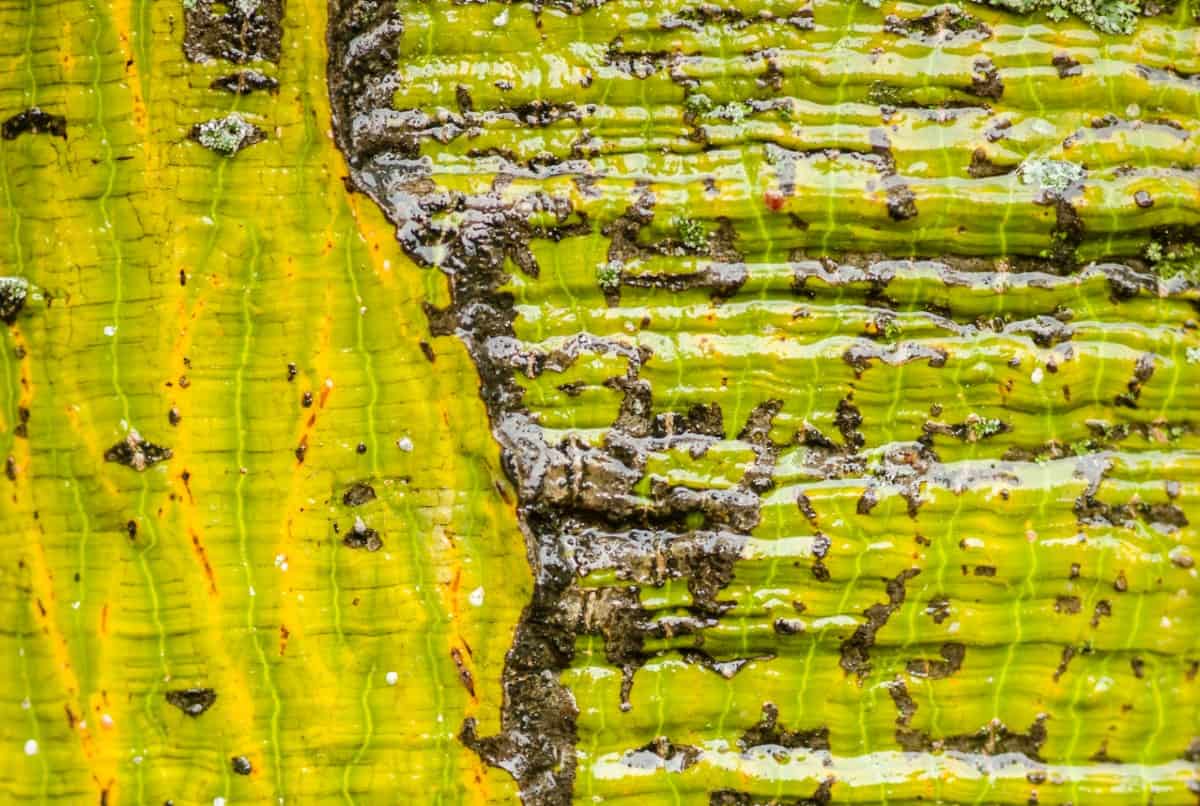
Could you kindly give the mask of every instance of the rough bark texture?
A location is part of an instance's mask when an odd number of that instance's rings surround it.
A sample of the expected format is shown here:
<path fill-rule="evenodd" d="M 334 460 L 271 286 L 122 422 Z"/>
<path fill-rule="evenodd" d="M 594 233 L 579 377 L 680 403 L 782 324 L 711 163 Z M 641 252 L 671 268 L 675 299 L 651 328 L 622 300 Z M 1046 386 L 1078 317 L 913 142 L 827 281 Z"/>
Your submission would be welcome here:
<path fill-rule="evenodd" d="M 69 0 L 0 9 L 0 191 L 0 413 L 8 489 L 0 509 L 10 548 L 3 568 L 0 789 L 10 801 L 120 803 L 692 803 L 1197 803 L 1200 715 L 1197 569 L 1200 257 L 1200 30 L 1193 5 L 1001 0 L 985 5 L 626 2 L 519 4 L 362 0 L 160 3 Z"/>

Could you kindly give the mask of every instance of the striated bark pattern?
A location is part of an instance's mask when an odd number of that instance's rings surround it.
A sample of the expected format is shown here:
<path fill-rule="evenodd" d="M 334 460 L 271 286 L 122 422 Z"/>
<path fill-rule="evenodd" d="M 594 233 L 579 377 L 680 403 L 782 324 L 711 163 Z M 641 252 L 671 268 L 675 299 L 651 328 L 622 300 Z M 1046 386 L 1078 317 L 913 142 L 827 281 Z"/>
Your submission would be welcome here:
<path fill-rule="evenodd" d="M 465 720 L 460 740 L 516 779 L 526 804 L 703 798 L 712 803 L 941 802 L 1195 802 L 1196 766 L 1187 751 L 1198 720 L 1194 530 L 1197 228 L 1200 224 L 1196 26 L 1186 3 L 1141 22 L 1130 39 L 970 6 L 740 3 L 729 7 L 667 3 L 449 4 L 345 0 L 331 5 L 330 78 L 336 137 L 351 167 L 350 186 L 381 206 L 408 257 L 449 279 L 449 300 L 426 305 L 432 332 L 466 344 L 516 501 L 535 586 L 506 658 L 500 731 Z"/>

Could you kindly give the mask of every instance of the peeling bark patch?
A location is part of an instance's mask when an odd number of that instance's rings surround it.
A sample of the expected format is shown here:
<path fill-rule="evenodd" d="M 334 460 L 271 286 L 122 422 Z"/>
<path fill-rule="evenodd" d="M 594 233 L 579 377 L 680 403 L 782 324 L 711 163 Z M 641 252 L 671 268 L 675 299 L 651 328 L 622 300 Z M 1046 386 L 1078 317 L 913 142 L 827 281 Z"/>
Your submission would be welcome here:
<path fill-rule="evenodd" d="M 869 674 L 871 667 L 869 653 L 878 632 L 903 603 L 906 597 L 905 583 L 920 573 L 919 569 L 911 568 L 903 571 L 894 578 L 884 580 L 888 599 L 886 603 L 874 604 L 863 613 L 867 620 L 857 628 L 851 637 L 843 642 L 840 649 L 840 665 L 848 673 L 856 674 L 860 682 Z"/>
<path fill-rule="evenodd" d="M 748 730 L 737 742 L 743 752 L 762 746 L 772 746 L 790 749 L 801 748 L 826 751 L 830 749 L 828 728 L 820 727 L 809 730 L 787 730 L 778 725 L 778 709 L 773 703 L 767 702 L 762 705 L 762 716 L 759 722 Z"/>
<path fill-rule="evenodd" d="M 264 91 L 274 93 L 278 91 L 279 85 L 276 79 L 253 69 L 239 71 L 215 79 L 210 83 L 210 88 L 220 90 L 239 95 L 247 95 L 254 92 Z"/>
<path fill-rule="evenodd" d="M 190 717 L 196 718 L 211 708 L 217 699 L 217 693 L 211 688 L 189 688 L 169 691 L 165 693 L 165 698 L 168 703 L 178 708 Z"/>
<path fill-rule="evenodd" d="M 361 518 L 356 518 L 352 527 L 343 538 L 342 543 L 347 547 L 353 549 L 363 549 L 369 552 L 377 552 L 382 548 L 383 542 L 376 530 L 367 526 Z"/>
<path fill-rule="evenodd" d="M 352 507 L 357 507 L 367 503 L 376 499 L 376 492 L 373 486 L 365 482 L 357 482 L 352 485 L 343 493 L 342 500 L 344 505 Z"/>
<path fill-rule="evenodd" d="M 105 461 L 120 464 L 140 472 L 160 462 L 171 458 L 173 454 L 171 449 L 144 440 L 136 430 L 131 429 L 125 439 L 118 442 L 108 449 L 104 455 Z"/>
<path fill-rule="evenodd" d="M 66 117 L 45 112 L 38 107 L 32 107 L 7 118 L 0 126 L 0 135 L 5 140 L 13 140 L 25 133 L 36 134 L 45 134 L 67 139 Z"/>
<path fill-rule="evenodd" d="M 235 0 L 225 3 L 214 0 L 191 0 L 183 5 L 185 26 L 183 52 L 188 60 L 202 63 L 219 60 L 240 64 L 256 61 L 278 62 L 281 54 L 283 0 Z"/>
<path fill-rule="evenodd" d="M 966 652 L 965 645 L 955 642 L 950 642 L 943 645 L 940 649 L 941 660 L 933 660 L 921 659 L 908 661 L 906 668 L 910 675 L 932 679 L 941 679 L 951 676 L 961 668 Z"/>

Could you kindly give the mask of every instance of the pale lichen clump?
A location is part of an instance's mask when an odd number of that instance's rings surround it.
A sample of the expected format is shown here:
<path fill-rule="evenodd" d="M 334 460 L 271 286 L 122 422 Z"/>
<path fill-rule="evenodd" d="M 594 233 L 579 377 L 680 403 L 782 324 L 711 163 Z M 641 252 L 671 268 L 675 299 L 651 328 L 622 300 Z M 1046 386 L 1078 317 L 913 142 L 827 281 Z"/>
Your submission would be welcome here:
<path fill-rule="evenodd" d="M 247 147 L 265 139 L 265 134 L 257 127 L 247 121 L 237 112 L 232 112 L 222 118 L 216 118 L 197 125 L 192 129 L 192 137 L 203 146 L 221 155 L 230 156 Z"/>
<path fill-rule="evenodd" d="M 1145 248 L 1142 256 L 1151 266 L 1156 275 L 1166 281 L 1180 275 L 1192 284 L 1200 281 L 1200 250 L 1195 243 L 1165 243 L 1152 239 Z"/>
<path fill-rule="evenodd" d="M 704 224 L 694 219 L 681 217 L 675 220 L 675 226 L 680 240 L 687 249 L 694 251 L 703 251 L 708 245 L 708 233 Z"/>
<path fill-rule="evenodd" d="M 28 295 L 29 287 L 28 283 L 24 278 L 13 276 L 0 277 L 0 320 L 11 324 L 25 304 Z"/>
<path fill-rule="evenodd" d="M 601 290 L 607 293 L 615 293 L 619 290 L 621 282 L 621 274 L 620 265 L 614 262 L 607 262 L 598 266 L 597 273 L 597 280 Z"/>
<path fill-rule="evenodd" d="M 1017 169 L 1023 184 L 1035 186 L 1049 193 L 1061 195 L 1072 186 L 1082 182 L 1086 176 L 1086 169 L 1074 163 L 1064 161 L 1047 159 L 1028 159 Z"/>
<path fill-rule="evenodd" d="M 1141 11 L 1141 0 L 979 0 L 984 4 L 1021 14 L 1029 14 L 1043 10 L 1052 21 L 1061 21 L 1073 16 L 1099 31 L 1110 34 L 1132 34 Z M 881 7 L 881 0 L 863 0 L 868 5 L 875 8 Z"/>
<path fill-rule="evenodd" d="M 986 0 L 989 5 L 1025 14 L 1044 10 L 1051 20 L 1060 21 L 1074 15 L 1095 29 L 1108 34 L 1132 34 L 1141 10 L 1141 3 L 1136 0 Z"/>

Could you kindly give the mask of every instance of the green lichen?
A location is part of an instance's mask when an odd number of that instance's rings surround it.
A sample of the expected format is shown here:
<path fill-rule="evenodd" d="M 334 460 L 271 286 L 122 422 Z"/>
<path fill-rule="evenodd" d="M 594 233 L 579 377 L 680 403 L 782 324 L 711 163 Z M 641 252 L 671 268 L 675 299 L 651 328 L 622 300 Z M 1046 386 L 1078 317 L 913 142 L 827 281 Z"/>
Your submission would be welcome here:
<path fill-rule="evenodd" d="M 601 289 L 607 294 L 614 294 L 619 290 L 621 277 L 621 270 L 619 264 L 613 262 L 609 262 L 600 265 L 597 270 L 597 281 Z"/>
<path fill-rule="evenodd" d="M 1000 433 L 1005 427 L 999 419 L 982 417 L 973 414 L 965 421 L 966 431 L 966 438 L 968 442 L 977 442 Z"/>
<path fill-rule="evenodd" d="M 1073 16 L 1099 31 L 1110 34 L 1131 34 L 1136 26 L 1137 19 L 1141 12 L 1141 0 L 981 0 L 984 4 L 1023 15 L 1045 12 L 1048 18 L 1054 21 L 1061 21 Z M 862 0 L 873 8 L 881 8 L 881 0 Z"/>
<path fill-rule="evenodd" d="M 1140 0 L 985 0 L 989 5 L 1023 14 L 1045 11 L 1050 20 L 1061 21 L 1073 16 L 1099 31 L 1110 34 L 1132 34 L 1141 10 Z"/>
<path fill-rule="evenodd" d="M 29 287 L 28 283 L 24 278 L 12 276 L 0 277 L 0 319 L 7 323 L 13 322 L 24 305 L 28 295 Z"/>
<path fill-rule="evenodd" d="M 714 105 L 710 97 L 702 93 L 691 93 L 686 96 L 685 101 L 685 108 L 689 114 L 695 117 L 703 116 L 713 110 Z"/>
<path fill-rule="evenodd" d="M 238 112 L 232 112 L 222 118 L 217 118 L 200 124 L 193 129 L 193 137 L 203 146 L 221 155 L 232 156 L 242 149 L 263 139 L 263 134 L 260 129 L 248 122 Z"/>
<path fill-rule="evenodd" d="M 708 245 L 708 233 L 706 228 L 701 222 L 690 218 L 680 217 L 675 220 L 675 226 L 679 239 L 687 249 L 694 251 L 703 251 Z"/>
<path fill-rule="evenodd" d="M 871 103 L 883 106 L 897 106 L 901 104 L 902 99 L 900 89 L 895 86 L 882 81 L 874 81 L 870 86 L 868 92 L 868 99 Z"/>
<path fill-rule="evenodd" d="M 1200 282 L 1200 248 L 1194 243 L 1164 244 L 1158 241 L 1151 241 L 1144 250 L 1143 254 L 1157 276 L 1165 281 L 1181 275 L 1190 282 L 1195 283 Z"/>
<path fill-rule="evenodd" d="M 733 102 L 713 108 L 708 114 L 708 116 L 735 124 L 741 123 L 745 118 L 747 114 L 747 108 L 745 104 L 738 102 Z"/>
<path fill-rule="evenodd" d="M 1057 160 L 1032 158 L 1025 161 L 1017 170 L 1023 184 L 1037 186 L 1042 190 L 1057 195 L 1063 194 L 1068 188 L 1083 181 L 1086 176 L 1086 169 L 1079 165 L 1069 162 Z"/>

